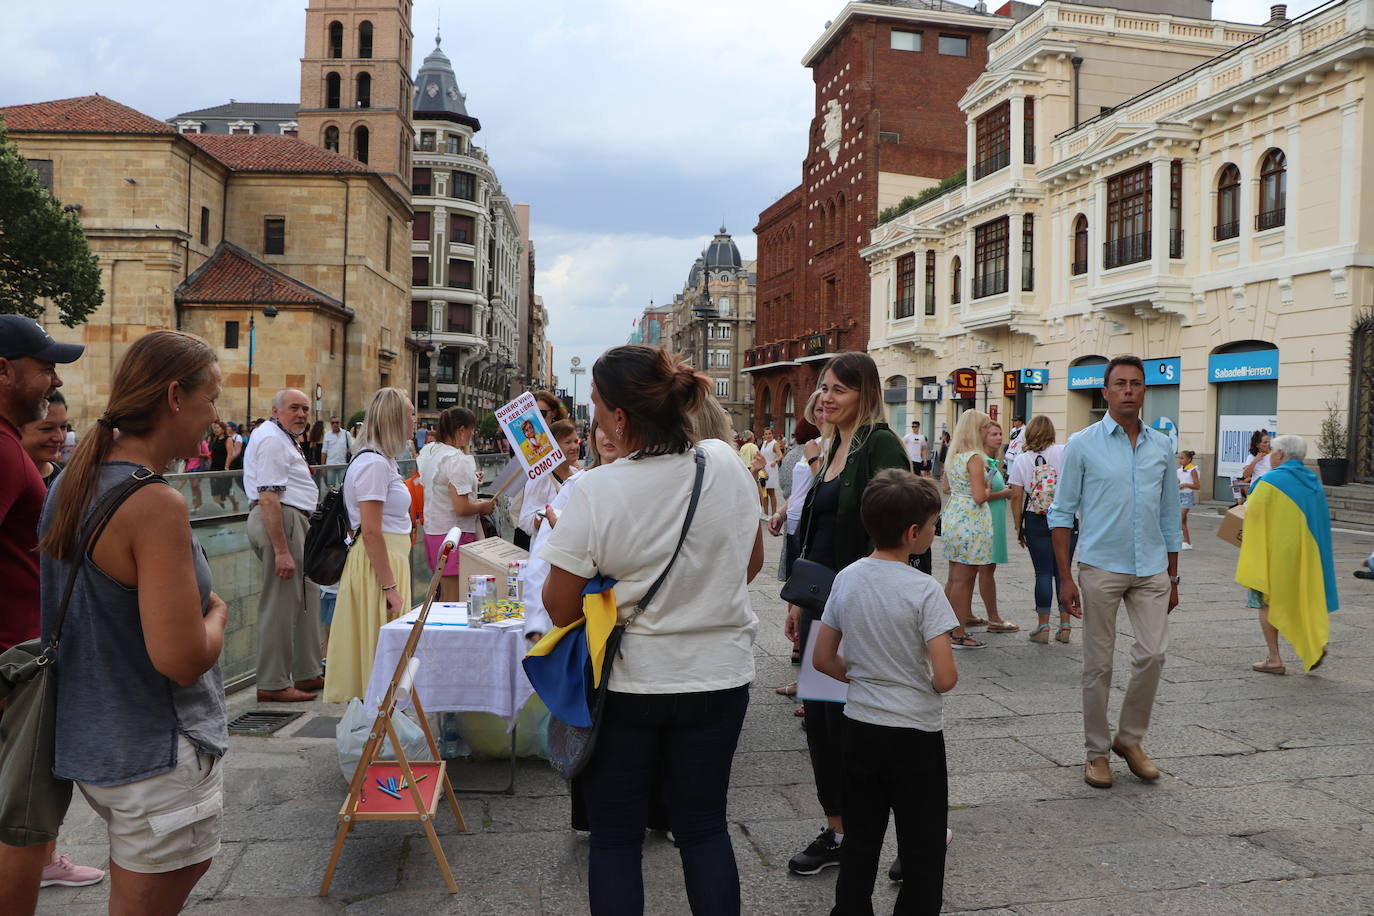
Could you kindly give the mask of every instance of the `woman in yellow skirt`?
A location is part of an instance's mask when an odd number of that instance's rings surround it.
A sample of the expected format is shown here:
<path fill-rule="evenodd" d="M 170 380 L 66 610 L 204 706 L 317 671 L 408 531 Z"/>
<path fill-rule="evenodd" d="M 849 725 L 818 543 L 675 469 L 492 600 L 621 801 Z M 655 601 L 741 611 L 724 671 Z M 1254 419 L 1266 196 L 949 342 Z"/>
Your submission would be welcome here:
<path fill-rule="evenodd" d="M 372 397 L 353 459 L 346 472 L 343 493 L 351 527 L 359 529 L 343 570 L 329 640 L 324 692 L 325 702 L 346 702 L 355 696 L 366 700 L 365 694 L 370 677 L 380 628 L 406 611 L 410 594 L 410 497 L 393 456 L 402 453 L 415 428 L 415 412 L 406 394 L 398 388 L 383 388 Z"/>

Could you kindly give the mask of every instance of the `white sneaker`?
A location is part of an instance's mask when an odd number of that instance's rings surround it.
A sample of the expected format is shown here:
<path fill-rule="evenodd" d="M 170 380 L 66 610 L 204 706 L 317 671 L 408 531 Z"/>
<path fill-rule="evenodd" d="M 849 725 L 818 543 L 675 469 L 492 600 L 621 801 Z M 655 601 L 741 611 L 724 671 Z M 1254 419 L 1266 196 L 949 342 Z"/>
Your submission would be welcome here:
<path fill-rule="evenodd" d="M 1182 542 L 1181 549 L 1186 551 L 1187 550 L 1192 550 L 1193 548 L 1190 542 Z"/>

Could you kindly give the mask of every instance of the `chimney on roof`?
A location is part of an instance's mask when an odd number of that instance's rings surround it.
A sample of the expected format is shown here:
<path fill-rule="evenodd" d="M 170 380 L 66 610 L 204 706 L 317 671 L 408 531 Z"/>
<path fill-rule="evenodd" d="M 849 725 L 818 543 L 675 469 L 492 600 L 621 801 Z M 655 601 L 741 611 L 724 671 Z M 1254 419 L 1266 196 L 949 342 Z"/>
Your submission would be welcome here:
<path fill-rule="evenodd" d="M 1273 26 L 1280 25 L 1287 21 L 1286 12 L 1287 7 L 1286 4 L 1276 4 L 1271 6 L 1271 13 L 1270 18 L 1266 25 Z"/>

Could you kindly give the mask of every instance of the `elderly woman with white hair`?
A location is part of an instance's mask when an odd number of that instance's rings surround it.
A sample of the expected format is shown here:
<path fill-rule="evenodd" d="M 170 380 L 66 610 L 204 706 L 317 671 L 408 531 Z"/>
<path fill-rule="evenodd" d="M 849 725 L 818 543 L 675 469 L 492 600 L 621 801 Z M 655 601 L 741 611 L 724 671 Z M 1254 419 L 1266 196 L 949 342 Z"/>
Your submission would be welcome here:
<path fill-rule="evenodd" d="M 1306 670 L 1314 670 L 1325 660 L 1329 633 L 1328 615 L 1339 608 L 1331 544 L 1330 516 L 1324 490 L 1315 474 L 1302 463 L 1307 451 L 1305 440 L 1295 435 L 1281 435 L 1272 439 L 1271 469 L 1255 482 L 1247 500 L 1242 543 L 1235 580 L 1249 590 L 1246 606 L 1257 610 L 1267 649 L 1266 659 L 1251 666 L 1255 672 L 1280 675 L 1287 672 L 1279 651 L 1278 638 L 1281 633 L 1292 645 Z"/>

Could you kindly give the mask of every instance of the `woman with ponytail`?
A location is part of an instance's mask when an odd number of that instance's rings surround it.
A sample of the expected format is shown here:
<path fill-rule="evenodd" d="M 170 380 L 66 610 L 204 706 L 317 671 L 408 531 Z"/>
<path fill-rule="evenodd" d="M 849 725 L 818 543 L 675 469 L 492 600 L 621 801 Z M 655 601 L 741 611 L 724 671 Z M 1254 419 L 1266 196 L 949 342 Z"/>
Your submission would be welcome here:
<path fill-rule="evenodd" d="M 756 486 L 729 444 L 710 437 L 696 442 L 705 457 L 704 479 L 695 514 L 674 562 L 696 476 L 694 419 L 708 395 L 709 380 L 661 349 L 626 345 L 607 351 L 594 365 L 592 394 L 597 424 L 623 458 L 585 473 L 539 555 L 551 565 L 543 591 L 544 606 L 555 625 L 568 625 L 582 615 L 582 588 L 597 574 L 614 579 L 619 621 L 629 622 L 612 673 L 594 755 L 578 779 L 586 797 L 591 830 L 589 893 L 592 913 L 643 913 L 641 849 L 650 809 L 653 774 L 660 773 L 692 913 L 726 916 L 740 912 L 738 872 L 726 825 L 726 798 L 733 755 L 748 703 L 748 687 L 754 676 L 753 645 L 757 624 L 746 589 L 763 564 Z M 641 598 L 671 563 L 670 571 L 644 612 L 630 620 Z"/>
<path fill-rule="evenodd" d="M 210 589 L 210 567 L 190 527 L 187 505 L 177 489 L 157 483 L 136 489 L 117 509 L 92 548 L 81 542 L 82 530 L 106 493 L 133 477 L 161 471 L 176 459 L 194 457 L 206 427 L 216 420 L 221 378 L 214 351 L 197 337 L 163 329 L 135 341 L 114 370 L 109 401 L 94 430 L 82 436 L 69 464 L 53 485 L 40 524 L 43 632 L 52 632 L 72 563 L 79 564 L 61 632 L 57 661 L 55 776 L 72 780 L 108 825 L 111 864 L 110 912 L 177 913 L 221 846 L 221 758 L 228 744 L 223 687 L 218 665 L 228 608 Z"/>

